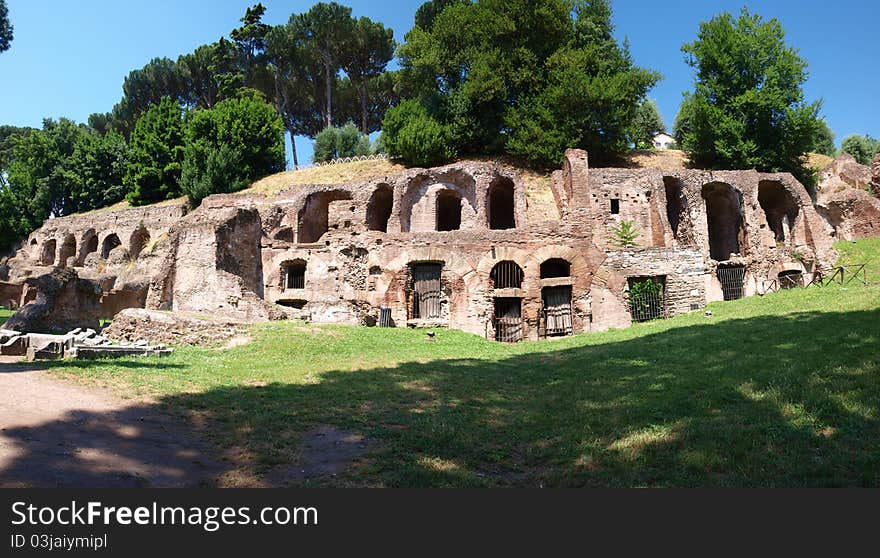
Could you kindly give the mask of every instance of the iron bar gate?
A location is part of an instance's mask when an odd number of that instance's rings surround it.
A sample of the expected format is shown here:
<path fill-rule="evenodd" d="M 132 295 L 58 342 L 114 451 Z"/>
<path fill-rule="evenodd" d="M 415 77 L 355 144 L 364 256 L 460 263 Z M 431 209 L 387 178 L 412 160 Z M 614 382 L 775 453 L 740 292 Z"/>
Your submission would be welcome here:
<path fill-rule="evenodd" d="M 432 319 L 441 317 L 441 272 L 442 266 L 438 264 L 418 264 L 412 267 L 413 277 L 413 318 Z"/>
<path fill-rule="evenodd" d="M 518 298 L 496 298 L 494 305 L 494 319 L 495 337 L 496 341 L 507 342 L 516 342 L 522 340 L 523 336 L 523 323 L 521 313 L 522 299 Z"/>
<path fill-rule="evenodd" d="M 557 336 L 570 335 L 573 331 L 571 308 L 571 286 L 558 286 L 556 287 L 547 287 L 542 290 L 542 296 L 544 307 L 542 311 L 542 315 L 544 323 L 544 336 Z"/>
<path fill-rule="evenodd" d="M 719 266 L 716 273 L 722 287 L 723 295 L 723 299 L 726 301 L 743 298 L 745 269 L 745 266 Z"/>

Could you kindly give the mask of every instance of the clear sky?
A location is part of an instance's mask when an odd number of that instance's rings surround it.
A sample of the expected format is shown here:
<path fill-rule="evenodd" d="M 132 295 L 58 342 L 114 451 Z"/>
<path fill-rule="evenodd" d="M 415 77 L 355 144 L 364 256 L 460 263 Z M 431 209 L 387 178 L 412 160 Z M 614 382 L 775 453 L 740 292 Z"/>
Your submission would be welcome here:
<path fill-rule="evenodd" d="M 65 117 L 84 122 L 90 113 L 107 111 L 121 98 L 124 75 L 155 57 L 173 58 L 230 33 L 253 0 L 7 0 L 15 37 L 10 51 L 0 54 L 0 124 L 39 126 L 44 117 Z M 880 62 L 880 37 L 876 25 L 880 18 L 880 0 L 736 0 L 614 0 L 613 5 L 617 37 L 628 37 L 636 64 L 660 71 L 665 77 L 648 96 L 656 100 L 670 128 L 684 91 L 692 87 L 693 74 L 680 50 L 682 44 L 693 40 L 701 22 L 724 10 L 737 13 L 743 5 L 765 17 L 778 17 L 787 33 L 787 39 L 809 63 L 810 76 L 806 86 L 807 98 L 825 100 L 822 111 L 838 140 L 851 133 L 866 133 L 880 138 Z M 421 0 L 343 0 L 358 18 L 364 15 L 392 27 L 399 42 L 410 27 Z M 297 0 L 261 0 L 267 10 L 265 21 L 273 25 L 286 21 L 291 13 L 305 12 L 314 2 Z M 311 144 L 306 138 L 297 138 L 301 161 L 310 160 Z"/>

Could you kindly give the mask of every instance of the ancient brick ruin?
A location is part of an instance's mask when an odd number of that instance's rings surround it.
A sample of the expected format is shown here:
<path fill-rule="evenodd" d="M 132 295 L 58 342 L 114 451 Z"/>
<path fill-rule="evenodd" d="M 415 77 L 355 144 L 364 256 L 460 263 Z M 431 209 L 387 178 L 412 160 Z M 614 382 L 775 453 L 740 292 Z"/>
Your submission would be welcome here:
<path fill-rule="evenodd" d="M 710 301 L 762 293 L 781 274 L 810 274 L 836 260 L 828 224 L 818 215 L 805 188 L 789 174 L 766 174 L 753 171 L 722 171 L 589 168 L 587 153 L 569 149 L 564 166 L 546 185 L 555 201 L 547 211 L 536 212 L 519 172 L 506 166 L 467 161 L 433 169 L 411 169 L 393 176 L 332 186 L 293 186 L 272 197 L 247 193 L 210 196 L 193 212 L 180 203 L 51 219 L 29 237 L 24 247 L 10 260 L 7 280 L 0 285 L 3 301 L 17 305 L 37 303 L 35 278 L 62 267 L 99 286 L 95 312 L 108 319 L 124 308 L 144 308 L 248 322 L 289 317 L 327 323 L 454 328 L 499 340 L 535 339 L 628 326 L 633 319 L 628 292 L 647 278 L 662 286 L 655 318 L 698 310 Z M 613 233 L 623 220 L 633 222 L 639 236 L 635 247 L 620 248 Z"/>

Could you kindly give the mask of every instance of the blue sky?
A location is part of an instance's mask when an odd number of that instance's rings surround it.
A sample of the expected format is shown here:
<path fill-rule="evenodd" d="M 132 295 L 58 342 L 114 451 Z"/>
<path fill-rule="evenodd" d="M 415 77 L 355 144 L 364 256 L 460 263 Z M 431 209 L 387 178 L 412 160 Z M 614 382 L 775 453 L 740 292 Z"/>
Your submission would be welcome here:
<path fill-rule="evenodd" d="M 108 111 L 120 98 L 124 75 L 155 57 L 175 57 L 228 34 L 253 0 L 7 0 L 15 37 L 11 50 L 0 55 L 0 124 L 39 126 L 44 117 L 65 117 L 84 122 L 90 113 Z M 809 64 L 810 76 L 805 88 L 808 99 L 824 99 L 823 113 L 839 141 L 850 133 L 866 133 L 880 138 L 880 74 L 876 58 L 880 45 L 876 24 L 880 17 L 880 3 L 876 0 L 842 0 L 832 3 L 820 0 L 727 1 L 683 0 L 617 0 L 613 2 L 617 37 L 628 37 L 636 64 L 660 71 L 665 77 L 648 96 L 656 100 L 670 128 L 684 91 L 692 87 L 693 73 L 684 61 L 680 45 L 694 39 L 700 22 L 724 10 L 737 13 L 743 5 L 766 17 L 778 17 L 786 31 L 788 43 L 798 48 Z M 397 40 L 402 40 L 421 1 L 352 0 L 340 2 L 352 6 L 355 17 L 365 15 L 394 29 Z M 285 22 L 291 13 L 306 11 L 313 1 L 261 0 L 268 10 L 264 21 L 274 24 Z M 297 138 L 301 161 L 310 160 L 310 140 Z"/>

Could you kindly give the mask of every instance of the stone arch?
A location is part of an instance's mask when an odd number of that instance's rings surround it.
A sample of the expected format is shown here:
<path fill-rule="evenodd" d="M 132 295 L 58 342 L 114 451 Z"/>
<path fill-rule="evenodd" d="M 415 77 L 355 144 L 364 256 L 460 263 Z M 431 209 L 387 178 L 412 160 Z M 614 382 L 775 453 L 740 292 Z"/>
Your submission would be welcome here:
<path fill-rule="evenodd" d="M 522 267 L 512 260 L 502 260 L 495 265 L 490 272 L 489 276 L 495 289 L 514 288 L 521 289 L 523 284 L 524 274 Z"/>
<path fill-rule="evenodd" d="M 777 242 L 782 242 L 793 233 L 800 208 L 794 198 L 781 182 L 774 180 L 760 180 L 758 194 L 758 201 L 764 212 L 769 227 Z"/>
<path fill-rule="evenodd" d="M 97 235 L 95 229 L 88 229 L 81 237 L 79 254 L 78 259 L 79 265 L 83 265 L 87 256 L 92 253 L 97 252 L 98 248 L 99 240 Z"/>
<path fill-rule="evenodd" d="M 76 256 L 76 240 L 74 235 L 68 233 L 63 238 L 61 246 L 59 250 L 58 259 L 58 267 L 66 267 L 69 258 Z"/>
<path fill-rule="evenodd" d="M 55 239 L 48 239 L 43 243 L 41 252 L 40 261 L 41 265 L 54 265 L 55 261 L 56 252 L 56 248 L 57 244 Z"/>
<path fill-rule="evenodd" d="M 131 234 L 129 244 L 129 252 L 132 261 L 136 260 L 151 240 L 151 236 L 148 230 L 142 225 L 141 225 Z"/>
<path fill-rule="evenodd" d="M 420 175 L 412 179 L 406 187 L 401 198 L 399 213 L 402 232 L 424 232 L 437 230 L 437 199 L 440 192 L 450 190 L 456 193 L 460 199 L 461 217 L 460 221 L 463 228 L 470 228 L 476 216 L 476 182 L 470 175 L 462 171 L 449 171 L 438 176 Z"/>
<path fill-rule="evenodd" d="M 110 235 L 106 236 L 102 243 L 101 252 L 101 257 L 106 260 L 109 256 L 111 251 L 122 244 L 117 234 L 111 233 Z"/>
<path fill-rule="evenodd" d="M 744 236 L 742 206 L 742 196 L 731 185 L 721 182 L 712 182 L 702 186 L 701 195 L 705 201 L 710 257 L 717 261 L 727 261 L 733 253 L 739 253 L 743 244 Z"/>
<path fill-rule="evenodd" d="M 498 176 L 491 183 L 487 191 L 487 199 L 488 225 L 490 229 L 497 230 L 512 229 L 516 228 L 515 201 L 515 187 L 513 181 L 508 177 Z"/>
<path fill-rule="evenodd" d="M 389 218 L 391 217 L 393 205 L 393 189 L 387 184 L 382 184 L 378 185 L 372 194 L 368 203 L 366 215 L 368 229 L 374 231 L 387 232 Z"/>
<path fill-rule="evenodd" d="M 351 191 L 343 190 L 331 190 L 310 193 L 307 197 L 298 214 L 298 226 L 297 243 L 317 243 L 329 229 L 329 207 L 332 202 L 352 199 Z"/>
<path fill-rule="evenodd" d="M 571 262 L 562 258 L 550 258 L 540 263 L 540 278 L 544 279 L 566 277 L 571 277 Z"/>

